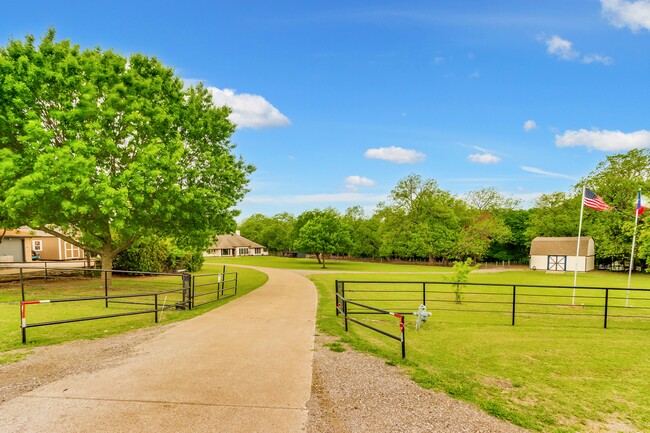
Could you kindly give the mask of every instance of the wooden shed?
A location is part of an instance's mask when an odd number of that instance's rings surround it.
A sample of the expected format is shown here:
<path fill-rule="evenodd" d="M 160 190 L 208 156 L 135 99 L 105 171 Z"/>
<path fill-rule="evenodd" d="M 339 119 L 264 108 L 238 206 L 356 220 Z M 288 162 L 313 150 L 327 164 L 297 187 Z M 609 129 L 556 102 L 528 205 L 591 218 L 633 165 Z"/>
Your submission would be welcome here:
<path fill-rule="evenodd" d="M 586 236 L 580 237 L 580 249 L 576 258 L 578 237 L 538 237 L 534 239 L 531 244 L 530 255 L 530 268 L 534 270 L 559 271 L 574 271 L 585 272 L 594 270 L 595 262 L 595 244 L 593 238 Z"/>
<path fill-rule="evenodd" d="M 38 260 L 43 261 L 79 260 L 84 258 L 84 250 L 50 234 L 24 226 L 14 230 L 7 230 L 0 244 L 0 262 L 24 263 L 33 261 L 32 256 L 38 256 Z M 4 229 L 0 229 L 1 235 Z"/>

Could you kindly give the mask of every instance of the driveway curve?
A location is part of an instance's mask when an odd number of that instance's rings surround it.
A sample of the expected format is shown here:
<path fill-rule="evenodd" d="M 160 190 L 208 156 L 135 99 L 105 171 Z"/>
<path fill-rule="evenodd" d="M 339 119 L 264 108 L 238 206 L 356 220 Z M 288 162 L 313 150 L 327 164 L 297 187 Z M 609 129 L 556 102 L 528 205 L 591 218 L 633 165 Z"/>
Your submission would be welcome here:
<path fill-rule="evenodd" d="M 138 347 L 135 354 L 118 365 L 95 372 L 69 376 L 11 400 L 0 406 L 0 429 L 4 432 L 195 432 L 235 432 L 304 431 L 308 416 L 306 404 L 310 397 L 311 389 L 317 291 L 309 280 L 295 272 L 281 269 L 258 268 L 269 275 L 268 282 L 251 293 L 210 312 L 178 324 Z"/>

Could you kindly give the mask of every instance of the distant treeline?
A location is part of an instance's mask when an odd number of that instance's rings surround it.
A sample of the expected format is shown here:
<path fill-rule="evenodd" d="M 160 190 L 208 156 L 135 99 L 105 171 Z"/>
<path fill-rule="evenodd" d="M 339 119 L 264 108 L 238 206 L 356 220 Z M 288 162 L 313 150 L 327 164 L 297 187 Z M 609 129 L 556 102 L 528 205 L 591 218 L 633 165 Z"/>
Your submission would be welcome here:
<path fill-rule="evenodd" d="M 541 195 L 531 209 L 522 209 L 518 200 L 504 195 L 491 187 L 479 189 L 459 198 L 440 188 L 435 180 L 412 174 L 400 180 L 391 192 L 387 200 L 378 204 L 377 211 L 367 216 L 360 206 L 349 207 L 343 214 L 332 208 L 309 210 L 297 216 L 284 212 L 271 216 L 254 214 L 242 222 L 239 228 L 242 235 L 266 246 L 271 252 L 296 251 L 320 255 L 335 254 L 362 258 L 411 259 L 445 262 L 458 260 L 527 262 L 531 242 L 536 236 L 571 237 L 578 235 L 583 184 L 597 193 L 613 209 L 601 212 L 585 208 L 582 231 L 582 236 L 592 236 L 596 243 L 596 260 L 600 263 L 630 260 L 638 190 L 650 190 L 650 150 L 636 149 L 623 154 L 608 156 L 588 175 L 580 180 L 570 192 L 559 192 Z M 650 253 L 650 229 L 646 226 L 643 213 L 638 220 L 635 262 L 645 269 Z"/>

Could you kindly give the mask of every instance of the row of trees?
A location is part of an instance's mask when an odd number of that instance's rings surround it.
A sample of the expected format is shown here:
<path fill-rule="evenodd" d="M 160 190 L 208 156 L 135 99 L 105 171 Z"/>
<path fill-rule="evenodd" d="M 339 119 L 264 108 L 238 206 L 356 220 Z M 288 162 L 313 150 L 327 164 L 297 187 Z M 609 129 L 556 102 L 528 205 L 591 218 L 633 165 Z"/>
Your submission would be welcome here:
<path fill-rule="evenodd" d="M 646 149 L 637 149 L 624 154 L 609 156 L 567 193 L 543 194 L 531 209 L 522 209 L 518 201 L 503 195 L 493 188 L 476 189 L 463 197 L 457 197 L 439 187 L 435 180 L 412 175 L 400 180 L 391 192 L 387 201 L 379 204 L 375 213 L 367 216 L 361 207 L 354 206 L 341 213 L 333 209 L 311 210 L 296 216 L 284 212 L 270 217 L 260 214 L 253 215 L 240 224 L 241 234 L 267 246 L 271 252 L 293 250 L 317 254 L 320 260 L 327 254 L 342 254 L 356 257 L 440 260 L 445 261 L 457 260 L 524 261 L 528 259 L 531 239 L 538 236 L 577 236 L 583 184 L 597 192 L 613 209 L 606 212 L 587 210 L 583 219 L 583 235 L 589 235 L 595 238 L 597 259 L 601 262 L 629 260 L 634 227 L 636 191 L 650 189 L 650 152 Z M 650 256 L 650 227 L 646 227 L 642 216 L 638 225 L 637 256 L 644 263 Z"/>

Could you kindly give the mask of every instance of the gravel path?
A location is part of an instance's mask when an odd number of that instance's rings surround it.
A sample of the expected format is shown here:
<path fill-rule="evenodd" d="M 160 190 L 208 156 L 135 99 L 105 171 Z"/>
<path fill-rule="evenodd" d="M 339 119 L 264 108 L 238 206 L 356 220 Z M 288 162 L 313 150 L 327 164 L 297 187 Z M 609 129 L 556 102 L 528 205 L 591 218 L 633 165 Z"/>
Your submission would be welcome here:
<path fill-rule="evenodd" d="M 307 433 L 333 433 L 370 432 L 374 433 L 419 432 L 454 433 L 466 432 L 523 433 L 525 430 L 490 416 L 468 404 L 420 387 L 408 378 L 399 367 L 389 366 L 381 359 L 351 350 L 336 352 L 323 345 L 336 340 L 326 336 L 316 336 L 311 399 L 308 403 L 309 415 Z"/>
<path fill-rule="evenodd" d="M 315 345 L 312 388 L 312 396 L 307 406 L 309 413 L 307 433 L 390 432 L 522 432 L 525 431 L 489 416 L 467 404 L 428 390 L 423 389 L 411 381 L 396 367 L 387 366 L 383 360 L 351 350 L 339 353 L 331 350 L 322 344 L 333 341 L 332 337 L 318 336 Z M 24 361 L 0 366 L 0 404 L 47 384 L 74 374 L 95 371 L 122 363 L 133 353 L 137 346 L 176 324 L 170 324 L 90 341 L 76 341 L 53 346 L 34 348 Z"/>

